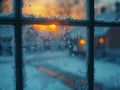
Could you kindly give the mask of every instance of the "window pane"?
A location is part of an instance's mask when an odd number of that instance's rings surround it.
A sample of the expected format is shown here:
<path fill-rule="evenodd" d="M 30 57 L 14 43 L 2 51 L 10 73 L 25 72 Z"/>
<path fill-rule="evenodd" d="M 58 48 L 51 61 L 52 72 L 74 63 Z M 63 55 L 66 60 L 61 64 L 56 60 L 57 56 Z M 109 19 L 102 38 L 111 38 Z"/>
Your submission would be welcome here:
<path fill-rule="evenodd" d="M 14 15 L 14 0 L 0 0 L 0 17 L 13 17 Z"/>
<path fill-rule="evenodd" d="M 87 89 L 86 67 L 87 57 L 87 28 L 83 27 L 61 26 L 63 25 L 57 26 L 53 24 L 51 25 L 35 25 L 27 26 L 29 25 L 23 26 L 23 45 L 24 65 L 24 82 L 25 86 L 24 89 L 27 90 L 34 90 L 32 89 L 39 90 L 83 90 Z"/>
<path fill-rule="evenodd" d="M 95 20 L 109 22 L 115 21 L 116 22 L 120 22 L 120 0 L 95 0 Z"/>
<path fill-rule="evenodd" d="M 14 61 L 15 63 L 14 54 L 14 30 L 13 26 L 5 25 L 0 25 L 0 90 L 15 90 L 15 65 Z"/>
<path fill-rule="evenodd" d="M 63 19 L 63 18 L 65 19 L 66 17 L 70 19 L 72 18 L 77 19 L 86 19 L 86 0 L 23 0 L 24 6 L 23 4 L 22 12 L 25 17 L 36 17 L 40 18 L 42 17 L 46 17 L 54 19 L 55 18 L 59 19 Z"/>
<path fill-rule="evenodd" d="M 120 27 L 95 27 L 95 85 L 97 89 L 94 90 L 119 90 L 120 88 Z M 97 86 L 96 83 L 99 82 L 99 83 Z"/>

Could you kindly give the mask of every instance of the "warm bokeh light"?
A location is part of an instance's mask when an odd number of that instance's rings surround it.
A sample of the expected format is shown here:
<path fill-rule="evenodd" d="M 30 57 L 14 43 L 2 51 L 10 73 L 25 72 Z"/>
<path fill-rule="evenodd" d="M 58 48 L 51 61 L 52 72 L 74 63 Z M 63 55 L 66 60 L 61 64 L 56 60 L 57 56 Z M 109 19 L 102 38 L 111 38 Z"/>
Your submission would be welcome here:
<path fill-rule="evenodd" d="M 49 25 L 50 28 L 54 30 L 55 29 L 57 29 L 57 26 L 54 24 Z"/>
<path fill-rule="evenodd" d="M 79 39 L 79 44 L 81 45 L 85 45 L 86 44 L 86 40 L 84 39 Z"/>
<path fill-rule="evenodd" d="M 56 24 L 46 25 L 35 25 L 37 24 L 33 25 L 33 28 L 37 31 L 41 33 L 44 32 L 54 34 L 59 34 L 59 26 L 55 25 Z"/>
<path fill-rule="evenodd" d="M 103 40 L 105 39 L 101 37 L 100 39 L 99 37 L 99 43 L 102 44 L 103 44 L 105 40 Z"/>
<path fill-rule="evenodd" d="M 50 30 L 52 33 L 57 33 L 58 31 L 58 26 L 54 25 L 56 24 L 51 24 L 50 26 L 49 24 Z"/>

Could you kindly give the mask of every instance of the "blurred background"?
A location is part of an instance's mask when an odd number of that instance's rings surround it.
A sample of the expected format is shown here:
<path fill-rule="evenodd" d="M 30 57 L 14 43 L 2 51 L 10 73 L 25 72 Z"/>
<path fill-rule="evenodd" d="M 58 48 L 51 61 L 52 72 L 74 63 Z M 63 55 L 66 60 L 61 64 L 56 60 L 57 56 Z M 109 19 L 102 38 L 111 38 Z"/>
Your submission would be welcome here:
<path fill-rule="evenodd" d="M 88 27 L 74 26 L 55 25 L 59 22 L 55 22 L 50 25 L 35 25 L 37 24 L 29 25 L 22 25 L 22 40 L 23 60 L 24 68 L 23 66 L 24 76 L 24 89 L 27 90 L 34 90 L 32 89 L 41 90 L 87 90 L 87 73 L 88 51 Z M 120 88 L 120 31 L 120 27 L 99 27 L 95 26 L 94 39 L 94 63 L 95 61 L 94 68 L 95 69 L 94 76 L 95 74 L 94 81 L 94 86 L 95 90 L 119 90 Z M 22 7 L 22 17 L 39 18 L 55 19 L 66 20 L 70 19 L 71 20 L 87 20 L 89 19 L 87 15 L 88 10 L 87 1 L 85 0 L 58 0 L 60 1 L 54 0 L 49 1 L 47 0 L 23 0 Z M 15 64 L 14 66 L 15 60 L 15 43 L 14 26 L 10 25 L 0 25 L 0 66 L 1 70 L 0 75 L 0 90 L 15 90 Z M 94 8 L 95 14 L 95 21 L 112 22 L 120 22 L 120 0 L 95 0 Z M 14 17 L 14 0 L 0 0 L 0 17 Z"/>

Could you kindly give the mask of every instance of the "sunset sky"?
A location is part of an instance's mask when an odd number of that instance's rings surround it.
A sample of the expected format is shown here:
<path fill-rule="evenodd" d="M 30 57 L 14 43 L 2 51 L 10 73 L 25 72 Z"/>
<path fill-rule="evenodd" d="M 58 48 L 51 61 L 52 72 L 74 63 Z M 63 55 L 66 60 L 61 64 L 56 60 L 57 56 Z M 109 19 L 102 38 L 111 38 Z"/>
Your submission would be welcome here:
<path fill-rule="evenodd" d="M 37 17 L 38 16 L 40 15 L 45 16 L 55 16 L 60 17 L 58 16 L 63 17 L 70 16 L 76 19 L 85 19 L 86 17 L 86 11 L 87 13 L 86 6 L 86 0 L 58 0 L 60 1 L 56 0 L 23 0 L 24 5 L 23 5 L 22 9 L 22 13 L 25 14 L 32 14 Z M 120 1 L 120 0 L 95 0 L 95 8 L 96 8 L 100 9 L 102 6 L 106 6 L 111 7 L 111 4 L 113 4 L 117 1 Z M 11 1 L 13 0 L 4 0 L 4 3 L 3 1 L 2 6 L 3 12 L 8 13 L 6 12 L 11 12 L 12 10 L 12 3 Z"/>
<path fill-rule="evenodd" d="M 43 16 L 59 16 L 63 17 L 67 16 L 71 16 L 78 19 L 83 18 L 85 18 L 86 17 L 85 10 L 86 12 L 85 7 L 85 3 L 84 5 L 85 1 L 83 0 L 77 0 L 80 2 L 76 3 L 75 2 L 77 1 L 73 0 L 62 0 L 64 1 L 60 0 L 61 1 L 53 0 L 49 0 L 51 1 L 45 0 L 24 0 L 24 5 L 22 9 L 24 15 L 25 14 L 32 14 L 36 16 L 42 15 Z"/>

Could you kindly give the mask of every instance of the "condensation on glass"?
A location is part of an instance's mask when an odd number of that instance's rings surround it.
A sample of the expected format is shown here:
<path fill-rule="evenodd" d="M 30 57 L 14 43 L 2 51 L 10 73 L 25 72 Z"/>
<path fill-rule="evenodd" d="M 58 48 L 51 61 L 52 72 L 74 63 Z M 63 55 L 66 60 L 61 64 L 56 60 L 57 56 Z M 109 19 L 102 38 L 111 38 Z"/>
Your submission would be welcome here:
<path fill-rule="evenodd" d="M 120 88 L 120 38 L 119 40 L 120 36 L 120 27 L 95 27 L 95 33 L 94 37 L 95 41 L 95 67 L 94 65 L 95 69 L 95 90 L 119 90 Z"/>
<path fill-rule="evenodd" d="M 14 27 L 9 25 L 0 25 L 0 90 L 15 90 L 15 65 L 14 50 L 14 46 L 15 48 L 14 41 Z"/>
<path fill-rule="evenodd" d="M 0 17 L 13 17 L 14 15 L 14 0 L 0 0 Z"/>
<path fill-rule="evenodd" d="M 87 10 L 86 5 L 87 7 L 86 0 L 23 0 L 22 14 L 26 17 L 36 17 L 41 18 L 45 17 L 53 19 L 57 18 L 58 19 L 66 19 L 64 18 L 71 19 L 85 19 L 87 18 L 86 15 Z"/>
<path fill-rule="evenodd" d="M 85 27 L 81 27 L 75 26 L 77 27 L 70 26 L 56 25 L 52 24 L 50 25 L 27 25 L 23 26 L 22 30 L 23 32 L 23 50 L 24 70 L 24 86 L 25 84 L 24 90 L 34 90 L 32 89 L 39 90 L 83 90 L 87 89 L 87 80 L 86 69 L 87 63 L 86 65 L 87 59 L 87 28 Z"/>
<path fill-rule="evenodd" d="M 99 21 L 110 22 L 115 21 L 116 22 L 120 22 L 120 0 L 95 0 L 95 9 L 94 7 L 95 11 L 95 20 Z"/>

